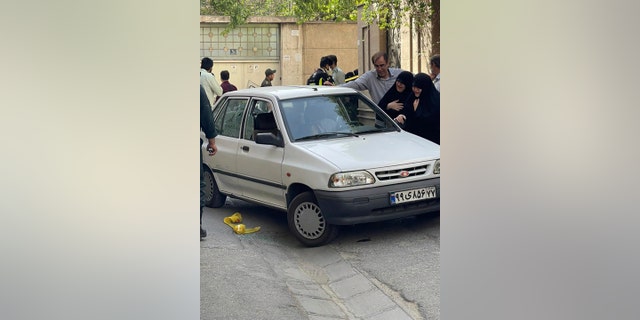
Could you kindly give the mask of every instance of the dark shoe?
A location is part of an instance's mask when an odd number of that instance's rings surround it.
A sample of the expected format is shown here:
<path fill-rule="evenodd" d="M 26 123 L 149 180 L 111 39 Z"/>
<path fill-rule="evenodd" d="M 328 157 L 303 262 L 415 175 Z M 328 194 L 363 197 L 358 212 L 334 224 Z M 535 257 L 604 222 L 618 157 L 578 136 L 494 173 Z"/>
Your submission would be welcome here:
<path fill-rule="evenodd" d="M 205 237 L 206 239 L 207 234 L 206 230 L 201 227 L 200 230 L 200 238 L 201 242 Z"/>

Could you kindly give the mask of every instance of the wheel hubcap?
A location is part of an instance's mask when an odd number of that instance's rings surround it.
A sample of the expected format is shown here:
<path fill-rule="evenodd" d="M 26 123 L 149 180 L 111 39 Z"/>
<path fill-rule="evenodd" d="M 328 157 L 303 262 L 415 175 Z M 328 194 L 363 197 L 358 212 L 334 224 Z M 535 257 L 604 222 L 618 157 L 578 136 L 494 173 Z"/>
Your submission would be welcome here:
<path fill-rule="evenodd" d="M 294 216 L 295 225 L 298 232 L 306 238 L 311 239 L 316 239 L 322 235 L 326 227 L 325 221 L 320 209 L 316 204 L 310 202 L 306 202 L 299 205 L 296 209 Z"/>

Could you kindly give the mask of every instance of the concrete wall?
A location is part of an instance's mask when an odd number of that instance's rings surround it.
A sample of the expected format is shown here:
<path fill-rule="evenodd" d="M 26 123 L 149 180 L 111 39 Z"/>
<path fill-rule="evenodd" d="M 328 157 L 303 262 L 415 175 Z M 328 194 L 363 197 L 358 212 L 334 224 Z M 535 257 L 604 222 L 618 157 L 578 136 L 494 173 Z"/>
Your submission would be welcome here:
<path fill-rule="evenodd" d="M 362 15 L 362 5 L 358 9 L 358 21 L 357 25 L 358 31 L 358 46 L 359 68 L 360 74 L 370 70 L 374 69 L 371 59 L 372 55 L 379 51 L 387 51 L 387 36 L 386 32 L 381 30 L 376 23 L 369 25 L 364 23 L 361 17 Z"/>
<path fill-rule="evenodd" d="M 322 56 L 333 54 L 337 56 L 338 61 L 337 65 L 346 73 L 358 68 L 358 44 L 357 23 L 350 23 L 317 22 L 304 24 L 303 33 L 303 67 L 302 71 L 304 75 L 302 83 L 306 82 L 307 78 L 320 66 L 320 60 Z"/>
<path fill-rule="evenodd" d="M 264 78 L 264 71 L 268 68 L 277 70 L 273 85 L 288 85 L 305 84 L 307 79 L 319 66 L 320 58 L 325 55 L 332 54 L 338 56 L 338 65 L 345 73 L 358 68 L 360 74 L 372 69 L 371 56 L 378 51 L 396 50 L 390 62 L 393 67 L 400 67 L 413 73 L 422 72 L 429 73 L 428 60 L 429 38 L 419 36 L 414 27 L 410 22 L 395 30 L 394 41 L 389 40 L 388 31 L 380 30 L 375 23 L 370 25 L 364 24 L 360 18 L 357 23 L 314 22 L 298 25 L 293 18 L 271 17 L 250 17 L 247 24 L 278 24 L 280 28 L 280 56 L 278 60 L 239 60 L 235 61 L 216 60 L 216 57 L 211 57 L 214 61 L 213 73 L 218 77 L 221 70 L 229 70 L 231 82 L 239 88 L 246 88 L 253 84 L 259 86 Z M 209 16 L 201 16 L 201 24 L 226 24 L 230 21 L 227 17 Z M 410 20 L 407 15 L 406 20 Z"/>
<path fill-rule="evenodd" d="M 213 72 L 219 80 L 220 70 L 230 70 L 230 81 L 240 89 L 255 85 L 259 86 L 265 76 L 264 71 L 268 68 L 277 70 L 273 85 L 290 85 L 305 84 L 307 79 L 318 66 L 322 56 L 333 54 L 338 57 L 338 65 L 345 73 L 358 68 L 358 56 L 357 23 L 344 23 L 324 22 L 297 24 L 294 19 L 273 17 L 253 17 L 248 20 L 247 24 L 278 24 L 280 28 L 280 56 L 278 60 L 219 60 L 214 56 L 210 56 L 214 61 Z M 227 24 L 229 18 L 210 16 L 201 16 L 201 24 Z"/>
<path fill-rule="evenodd" d="M 304 38 L 303 26 L 293 23 L 289 23 L 285 24 L 281 24 L 281 51 L 282 55 L 280 61 L 281 68 L 282 73 L 277 77 L 282 85 L 291 85 L 303 83 L 306 79 L 303 72 Z"/>
<path fill-rule="evenodd" d="M 420 36 L 407 13 L 403 19 L 408 22 L 396 30 L 380 30 L 377 24 L 374 23 L 370 25 L 364 23 L 361 18 L 362 5 L 358 9 L 358 21 L 359 61 L 361 69 L 360 72 L 371 70 L 373 66 L 370 59 L 373 54 L 379 51 L 386 51 L 390 57 L 390 63 L 392 67 L 398 67 L 416 73 L 421 72 L 430 73 L 429 64 L 429 50 L 431 40 L 425 36 Z"/>

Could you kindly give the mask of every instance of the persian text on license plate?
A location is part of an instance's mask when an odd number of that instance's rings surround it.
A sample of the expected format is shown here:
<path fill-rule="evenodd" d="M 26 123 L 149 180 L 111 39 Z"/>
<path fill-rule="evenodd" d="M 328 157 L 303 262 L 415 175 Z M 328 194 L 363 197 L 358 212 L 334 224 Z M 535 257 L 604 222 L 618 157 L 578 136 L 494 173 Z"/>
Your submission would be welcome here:
<path fill-rule="evenodd" d="M 390 193 L 390 200 L 391 204 L 398 204 L 417 201 L 428 199 L 435 198 L 437 197 L 436 192 L 436 187 L 428 187 L 426 188 L 421 188 Z"/>

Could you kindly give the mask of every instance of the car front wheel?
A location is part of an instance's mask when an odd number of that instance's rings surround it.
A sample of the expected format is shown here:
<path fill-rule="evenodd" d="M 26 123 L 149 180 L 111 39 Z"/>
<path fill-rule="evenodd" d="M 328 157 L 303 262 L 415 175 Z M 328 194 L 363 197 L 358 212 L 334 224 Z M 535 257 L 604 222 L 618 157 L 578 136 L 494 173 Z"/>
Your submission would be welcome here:
<path fill-rule="evenodd" d="M 217 184 L 213 175 L 209 168 L 205 167 L 203 172 L 204 176 L 205 188 L 205 206 L 212 208 L 217 208 L 222 207 L 225 203 L 226 199 L 226 195 L 222 194 L 219 190 Z"/>
<path fill-rule="evenodd" d="M 314 196 L 311 192 L 306 192 L 300 194 L 294 198 L 289 207 L 287 216 L 289 228 L 300 242 L 309 247 L 321 246 L 330 242 L 338 235 L 338 226 L 327 223 L 321 210 Z"/>

